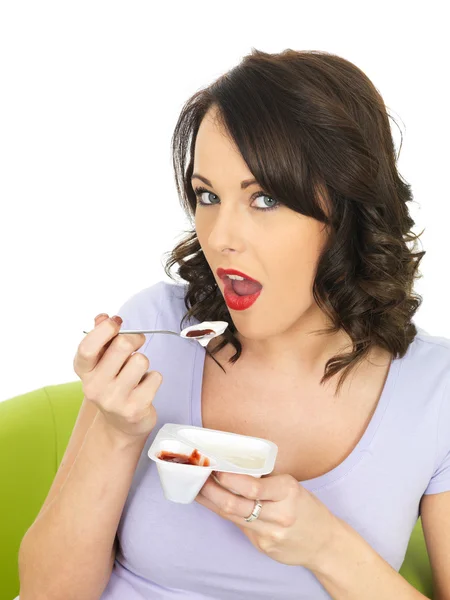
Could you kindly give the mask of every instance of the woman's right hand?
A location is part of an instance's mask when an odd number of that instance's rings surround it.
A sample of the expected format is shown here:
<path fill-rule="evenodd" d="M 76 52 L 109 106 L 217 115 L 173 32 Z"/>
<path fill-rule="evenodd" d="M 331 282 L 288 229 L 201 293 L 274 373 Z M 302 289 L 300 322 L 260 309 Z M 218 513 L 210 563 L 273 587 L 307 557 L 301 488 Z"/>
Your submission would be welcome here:
<path fill-rule="evenodd" d="M 156 424 L 157 415 L 152 403 L 156 393 L 163 380 L 161 373 L 154 371 L 147 372 L 149 361 L 145 355 L 136 351 L 144 344 L 146 339 L 144 334 L 118 334 L 121 325 L 109 318 L 105 313 L 95 318 L 95 328 L 86 335 L 79 345 L 73 363 L 75 372 L 82 381 L 84 396 L 98 407 L 111 428 L 130 439 L 136 439 L 148 436 Z"/>

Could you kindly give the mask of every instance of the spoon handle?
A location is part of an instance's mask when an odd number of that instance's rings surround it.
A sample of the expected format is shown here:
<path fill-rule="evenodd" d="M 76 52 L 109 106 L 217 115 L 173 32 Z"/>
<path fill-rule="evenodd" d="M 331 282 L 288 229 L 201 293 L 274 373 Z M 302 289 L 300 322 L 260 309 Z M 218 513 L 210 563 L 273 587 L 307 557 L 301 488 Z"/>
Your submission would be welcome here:
<path fill-rule="evenodd" d="M 117 333 L 120 334 L 131 334 L 136 333 L 134 334 L 145 333 L 165 333 L 174 335 L 178 336 L 181 334 L 172 331 L 164 330 L 121 330 Z M 86 334 L 90 332 L 84 331 L 82 333 Z"/>
<path fill-rule="evenodd" d="M 175 332 L 167 330 L 121 330 L 117 333 L 122 334 L 145 333 L 164 333 L 171 334 L 179 336 L 179 334 Z"/>

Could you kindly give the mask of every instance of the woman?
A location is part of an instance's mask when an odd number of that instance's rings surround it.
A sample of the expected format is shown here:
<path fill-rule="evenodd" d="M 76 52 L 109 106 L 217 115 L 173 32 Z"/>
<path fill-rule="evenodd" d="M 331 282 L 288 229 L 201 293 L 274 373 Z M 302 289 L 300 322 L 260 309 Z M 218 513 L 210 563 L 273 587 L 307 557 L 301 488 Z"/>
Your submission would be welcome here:
<path fill-rule="evenodd" d="M 93 330 L 81 342 L 73 364 L 86 394 L 67 451 L 41 512 L 23 540 L 19 559 L 22 598 L 165 599 L 415 599 L 424 597 L 398 574 L 413 527 L 421 514 L 438 596 L 449 599 L 450 509 L 450 340 L 420 332 L 411 321 L 422 299 L 412 292 L 423 252 L 413 252 L 408 243 L 417 241 L 406 203 L 412 199 L 411 187 L 399 177 L 386 108 L 374 85 L 355 65 L 330 53 L 287 51 L 275 55 L 254 50 L 237 66 L 185 104 L 172 137 L 177 188 L 187 213 L 195 221 L 193 230 L 168 256 L 166 274 L 177 263 L 182 283 L 157 283 L 132 296 L 121 308 L 116 322 L 100 314 Z M 183 505 L 165 501 L 154 464 L 146 453 L 160 427 L 167 422 L 184 423 L 270 439 L 280 448 L 273 473 L 258 480 L 246 475 L 217 474 L 209 478 L 193 504 Z M 206 320 L 225 320 L 230 324 L 221 337 L 212 340 L 206 348 L 174 336 L 117 334 L 123 321 L 123 328 L 176 330 Z M 245 280 L 232 281 L 229 270 L 239 271 Z"/>

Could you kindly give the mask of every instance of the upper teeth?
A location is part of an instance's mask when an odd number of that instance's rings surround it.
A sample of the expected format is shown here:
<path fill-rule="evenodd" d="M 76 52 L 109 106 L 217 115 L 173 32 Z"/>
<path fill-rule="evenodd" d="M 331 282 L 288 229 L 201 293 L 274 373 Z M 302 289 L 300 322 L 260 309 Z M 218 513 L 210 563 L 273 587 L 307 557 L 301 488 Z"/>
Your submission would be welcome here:
<path fill-rule="evenodd" d="M 246 278 L 236 275 L 228 275 L 229 278 L 235 280 L 242 280 L 242 281 Z"/>

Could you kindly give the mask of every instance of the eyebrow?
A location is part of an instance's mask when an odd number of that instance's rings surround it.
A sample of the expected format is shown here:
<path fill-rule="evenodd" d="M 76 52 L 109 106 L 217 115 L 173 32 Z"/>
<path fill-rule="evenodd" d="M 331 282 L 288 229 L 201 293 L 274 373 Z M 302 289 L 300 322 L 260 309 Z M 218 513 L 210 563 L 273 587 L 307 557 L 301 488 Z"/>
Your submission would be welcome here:
<path fill-rule="evenodd" d="M 192 179 L 196 178 L 202 181 L 211 187 L 213 187 L 212 183 L 206 178 L 197 173 L 194 173 L 191 178 Z M 258 182 L 254 179 L 250 179 L 246 180 L 241 181 L 241 189 L 245 189 L 252 184 Z"/>

